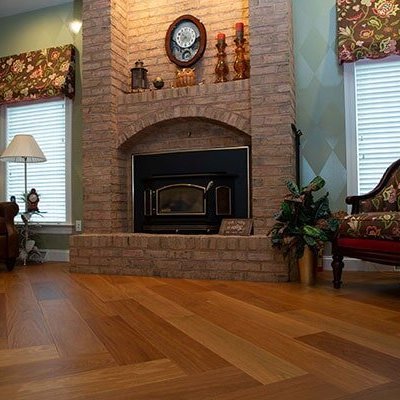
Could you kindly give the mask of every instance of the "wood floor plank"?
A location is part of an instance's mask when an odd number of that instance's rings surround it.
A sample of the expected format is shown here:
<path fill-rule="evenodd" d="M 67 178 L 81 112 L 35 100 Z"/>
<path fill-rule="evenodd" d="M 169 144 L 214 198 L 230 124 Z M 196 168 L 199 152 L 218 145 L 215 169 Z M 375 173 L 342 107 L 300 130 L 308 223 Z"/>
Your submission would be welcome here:
<path fill-rule="evenodd" d="M 345 298 L 339 294 L 326 296 L 332 291 L 338 292 L 329 287 L 322 292 L 313 288 L 300 289 L 299 291 L 293 290 L 298 288 L 295 284 L 281 289 L 275 286 L 269 287 L 257 286 L 250 282 L 244 282 L 256 293 L 262 296 L 271 296 L 279 300 L 282 299 L 295 304 L 297 309 L 306 309 L 322 315 L 330 316 L 335 315 L 339 320 L 346 321 L 352 321 L 358 325 L 369 329 L 392 334 L 397 331 L 396 325 L 390 322 L 390 319 L 400 317 L 399 313 L 400 312 L 366 304 Z"/>
<path fill-rule="evenodd" d="M 115 315 L 108 305 L 96 296 L 86 287 L 81 285 L 70 277 L 72 275 L 64 273 L 60 275 L 57 271 L 49 271 L 48 274 L 52 276 L 58 286 L 62 291 L 64 295 L 77 310 L 79 310 L 80 315 L 85 319 L 95 318 Z"/>
<path fill-rule="evenodd" d="M 5 274 L 0 272 L 0 293 L 5 293 L 5 281 L 4 276 Z"/>
<path fill-rule="evenodd" d="M 366 347 L 325 332 L 321 332 L 319 333 L 296 338 L 302 342 L 306 343 L 327 353 L 333 354 L 333 355 L 383 376 L 385 376 L 393 380 L 400 379 L 400 359 L 371 349 Z"/>
<path fill-rule="evenodd" d="M 282 313 L 296 321 L 305 323 L 342 338 L 383 353 L 400 358 L 400 337 L 396 337 L 386 334 L 363 328 L 349 322 L 345 322 L 337 319 L 306 310 L 296 310 Z"/>
<path fill-rule="evenodd" d="M 87 274 L 75 274 L 71 276 L 80 284 L 86 287 L 94 293 L 97 297 L 103 301 L 114 301 L 118 300 L 127 299 L 127 296 L 122 292 L 114 285 L 109 282 L 103 277 L 99 275 Z"/>
<path fill-rule="evenodd" d="M 238 300 L 240 300 L 268 311 L 276 313 L 292 310 L 297 308 L 296 304 L 290 303 L 283 300 L 278 300 L 271 296 L 270 297 L 264 296 L 263 297 L 255 294 L 250 290 L 242 287 L 231 287 L 230 284 L 222 283 L 218 285 L 214 285 L 208 288 L 208 291 L 214 291 Z"/>
<path fill-rule="evenodd" d="M 343 295 L 342 297 L 350 300 L 372 305 L 381 308 L 383 308 L 395 311 L 400 311 L 400 298 L 396 298 L 396 295 L 399 291 L 399 284 L 382 284 L 374 285 L 372 289 L 370 285 L 367 290 L 360 292 L 350 292 Z M 400 282 L 400 276 L 399 279 Z"/>
<path fill-rule="evenodd" d="M 163 319 L 131 299 L 112 303 L 115 309 L 127 323 L 149 340 L 155 346 L 161 349 L 165 356 L 177 363 L 187 374 L 195 374 L 211 370 L 224 368 L 230 365 L 227 361 L 196 341 L 186 335 Z"/>
<path fill-rule="evenodd" d="M 180 291 L 174 290 L 174 299 L 180 304 L 190 308 L 192 312 L 238 336 L 253 343 L 278 357 L 283 359 L 324 380 L 330 381 L 343 390 L 350 392 L 356 392 L 372 386 L 386 383 L 388 379 L 347 362 L 337 357 L 333 357 L 308 345 L 304 345 L 283 334 L 279 333 L 276 329 L 260 324 L 258 320 L 248 318 L 247 314 L 234 309 L 226 309 L 221 310 L 220 306 L 212 303 L 189 301 L 185 300 L 183 296 L 176 294 Z M 335 371 L 340 370 L 344 373 L 339 376 Z M 164 295 L 168 295 L 172 292 L 163 290 Z M 158 292 L 162 291 L 157 287 Z"/>
<path fill-rule="evenodd" d="M 306 372 L 302 369 L 280 358 L 229 332 L 197 316 L 190 316 L 192 317 L 170 319 L 170 322 L 179 329 L 194 339 L 225 359 L 251 376 L 255 379 L 264 384 L 275 382 L 297 376 L 304 375 Z"/>
<path fill-rule="evenodd" d="M 10 349 L 6 349 L 0 350 L 0 367 L 7 367 L 11 365 L 23 364 L 31 362 L 55 359 L 59 359 L 59 353 L 54 345 L 41 345 L 43 346 L 38 346 L 23 348 Z"/>
<path fill-rule="evenodd" d="M 31 283 L 32 288 L 37 301 L 47 300 L 51 300 L 60 299 L 65 297 L 61 291 L 56 285 L 54 282 L 33 282 L 35 283 Z"/>
<path fill-rule="evenodd" d="M 292 400 L 296 399 L 317 400 L 335 400 L 340 396 L 345 395 L 345 392 L 325 381 L 323 381 L 312 375 L 308 374 L 303 376 L 297 377 L 287 380 L 267 385 L 259 386 L 230 393 L 222 394 L 212 398 L 212 400 Z"/>
<path fill-rule="evenodd" d="M 371 388 L 367 390 L 361 392 L 343 396 L 338 398 L 337 400 L 396 400 L 400 399 L 400 386 L 398 380 L 397 382 L 393 382 L 383 385 Z"/>
<path fill-rule="evenodd" d="M 241 371 L 234 367 L 229 367 L 206 372 L 201 374 L 164 381 L 156 384 L 151 384 L 135 387 L 133 395 L 132 389 L 119 389 L 112 391 L 98 394 L 85 398 L 85 400 L 112 400 L 116 399 L 121 400 L 158 400 L 204 400 L 212 398 L 221 394 L 225 394 L 228 396 L 237 390 L 241 390 L 260 386 L 260 383 L 256 381 Z"/>
<path fill-rule="evenodd" d="M 7 341 L 7 325 L 6 320 L 7 322 L 6 309 L 6 298 L 5 293 L 0 293 L 0 339 L 6 339 Z"/>
<path fill-rule="evenodd" d="M 171 300 L 179 301 L 180 304 L 188 308 L 195 313 L 199 305 L 201 308 L 205 305 L 209 306 L 212 305 L 219 308 L 222 313 L 227 312 L 245 314 L 248 319 L 258 321 L 262 326 L 272 328 L 280 333 L 291 337 L 295 337 L 320 332 L 321 330 L 302 323 L 297 324 L 292 320 L 280 314 L 272 312 L 245 302 L 214 291 L 210 291 L 203 293 L 198 293 L 195 299 L 189 294 L 192 292 L 186 292 L 170 285 L 164 285 L 164 286 L 151 289 L 155 292 Z"/>
<path fill-rule="evenodd" d="M 133 284 L 125 284 L 117 286 L 129 297 L 127 298 L 132 298 L 150 310 L 157 309 L 159 314 L 165 319 L 177 317 L 193 316 L 193 312 L 177 304 L 173 301 L 171 301 L 158 295 L 153 291 L 149 289 L 141 287 L 136 286 Z M 142 304 L 146 302 L 146 305 Z"/>
<path fill-rule="evenodd" d="M 335 290 L 331 287 L 330 283 L 328 287 L 311 287 L 303 286 L 301 289 L 299 284 L 287 285 L 287 287 L 282 288 L 276 285 L 272 286 L 267 285 L 266 287 L 255 285 L 254 282 L 238 282 L 239 287 L 244 283 L 246 287 L 250 287 L 252 291 L 261 295 L 271 295 L 278 298 L 286 298 L 286 301 L 294 302 L 298 301 L 297 308 L 305 308 L 319 312 L 331 313 L 336 311 L 338 307 L 341 307 L 343 312 L 357 316 L 355 312 L 355 304 L 357 306 L 360 317 L 366 315 L 379 320 L 385 320 L 397 316 L 400 312 L 358 302 L 354 302 L 353 300 L 343 297 L 344 292 Z"/>
<path fill-rule="evenodd" d="M 173 286 L 180 289 L 185 290 L 189 290 L 194 294 L 202 292 L 207 292 L 212 290 L 203 285 L 199 284 L 199 281 L 184 279 L 180 279 L 168 278 L 168 280 L 162 279 L 157 279 L 158 284 L 157 286 L 162 286 L 167 285 Z M 146 282 L 146 286 L 151 289 L 155 287 L 156 285 L 151 286 L 147 286 Z"/>
<path fill-rule="evenodd" d="M 147 340 L 126 323 L 120 316 L 112 316 L 86 320 L 86 321 L 95 334 L 101 341 L 119 365 L 122 365 L 138 363 L 165 358 L 165 355 L 158 350 Z"/>
<path fill-rule="evenodd" d="M 50 278 L 48 274 L 50 271 L 46 263 L 41 264 L 30 264 L 26 266 L 17 266 L 16 272 L 25 275 L 29 280 L 31 284 L 38 283 L 45 281 L 50 281 Z M 57 267 L 57 274 L 60 274 L 60 271 Z"/>
<path fill-rule="evenodd" d="M 257 380 L 264 384 L 273 382 L 305 374 L 306 372 L 292 364 L 287 362 L 256 346 L 207 321 L 200 317 L 193 315 L 181 306 L 174 305 L 174 309 L 182 310 L 178 316 L 176 313 L 170 313 L 166 317 L 165 310 L 170 308 L 173 302 L 153 292 L 144 290 L 137 290 L 134 294 L 131 290 L 130 294 L 135 300 L 144 306 L 165 319 L 174 326 L 215 353 L 242 370 Z"/>
<path fill-rule="evenodd" d="M 6 385 L 2 386 L 1 393 L 4 399 L 23 400 L 41 400 L 45 399 L 72 400 L 86 398 L 91 395 L 95 395 L 115 389 L 134 388 L 134 387 L 150 383 L 154 383 L 184 376 L 183 372 L 173 363 L 167 359 L 163 359 L 139 364 L 113 367 L 107 368 L 43 380 L 27 382 L 22 382 L 18 384 Z"/>
<path fill-rule="evenodd" d="M 103 278 L 113 285 L 124 284 L 133 284 L 138 287 L 145 287 L 150 288 L 156 286 L 165 285 L 166 283 L 162 280 L 160 280 L 155 277 L 130 276 L 112 275 L 103 275 Z"/>
<path fill-rule="evenodd" d="M 48 300 L 40 302 L 40 305 L 52 336 L 61 356 L 66 357 L 71 357 L 75 355 L 89 354 L 91 353 L 95 354 L 108 352 L 105 347 L 81 317 L 77 310 L 70 304 L 68 300 L 62 299 L 58 300 Z"/>
<path fill-rule="evenodd" d="M 0 387 L 4 385 L 17 384 L 24 382 L 38 381 L 58 377 L 72 375 L 88 371 L 106 368 L 117 365 L 110 354 L 100 353 L 102 354 L 93 354 L 60 359 L 56 358 L 50 359 L 37 359 L 33 360 L 28 358 L 25 360 L 22 356 L 20 363 L 0 367 Z"/>
<path fill-rule="evenodd" d="M 25 274 L 9 274 L 6 279 L 6 309 L 7 317 L 8 343 L 10 348 L 19 348 L 43 345 L 48 345 L 52 344 L 52 340 L 49 334 L 41 311 L 38 303 L 33 293 L 30 283 Z"/>

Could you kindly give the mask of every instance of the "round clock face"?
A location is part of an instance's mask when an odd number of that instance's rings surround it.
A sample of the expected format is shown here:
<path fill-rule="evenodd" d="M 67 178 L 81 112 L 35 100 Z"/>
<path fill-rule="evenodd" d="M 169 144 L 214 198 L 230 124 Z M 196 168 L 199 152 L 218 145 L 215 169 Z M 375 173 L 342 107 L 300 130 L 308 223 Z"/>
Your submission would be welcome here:
<path fill-rule="evenodd" d="M 38 200 L 38 196 L 35 194 L 33 193 L 28 196 L 28 200 L 33 203 L 37 201 Z"/>
<path fill-rule="evenodd" d="M 176 33 L 176 38 L 175 40 L 178 46 L 182 48 L 188 48 L 192 46 L 198 36 L 192 26 L 182 26 Z"/>
<path fill-rule="evenodd" d="M 204 52 L 206 43 L 206 34 L 204 26 L 198 19 L 190 15 L 185 15 L 180 17 L 172 23 L 167 32 L 165 45 L 166 47 L 167 54 L 171 61 L 182 67 L 188 67 L 192 65 L 200 59 Z"/>

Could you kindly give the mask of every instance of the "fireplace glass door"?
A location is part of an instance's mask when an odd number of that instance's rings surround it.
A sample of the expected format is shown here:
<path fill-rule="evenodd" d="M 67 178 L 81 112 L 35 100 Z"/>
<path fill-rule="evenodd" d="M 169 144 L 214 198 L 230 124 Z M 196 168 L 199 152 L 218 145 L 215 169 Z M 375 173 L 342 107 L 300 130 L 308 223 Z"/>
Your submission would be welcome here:
<path fill-rule="evenodd" d="M 206 215 L 205 192 L 205 187 L 189 184 L 177 184 L 163 187 L 156 191 L 157 207 L 157 215 Z"/>

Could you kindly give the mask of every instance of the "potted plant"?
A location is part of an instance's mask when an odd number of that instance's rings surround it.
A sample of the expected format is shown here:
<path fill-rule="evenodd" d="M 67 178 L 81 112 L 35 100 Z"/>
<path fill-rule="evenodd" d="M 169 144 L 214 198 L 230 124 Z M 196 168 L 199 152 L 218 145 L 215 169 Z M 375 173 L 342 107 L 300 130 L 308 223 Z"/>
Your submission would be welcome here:
<path fill-rule="evenodd" d="M 332 240 L 338 227 L 338 220 L 332 216 L 329 205 L 328 193 L 317 199 L 314 198 L 314 192 L 318 191 L 326 185 L 323 177 L 317 176 L 306 187 L 300 188 L 294 182 L 290 181 L 286 183 L 289 193 L 284 199 L 280 206 L 280 210 L 275 217 L 276 222 L 269 233 L 271 237 L 272 245 L 281 250 L 289 265 L 289 280 L 298 280 L 298 260 L 301 259 L 306 252 L 309 259 L 309 249 L 316 255 L 323 248 L 324 243 Z"/>

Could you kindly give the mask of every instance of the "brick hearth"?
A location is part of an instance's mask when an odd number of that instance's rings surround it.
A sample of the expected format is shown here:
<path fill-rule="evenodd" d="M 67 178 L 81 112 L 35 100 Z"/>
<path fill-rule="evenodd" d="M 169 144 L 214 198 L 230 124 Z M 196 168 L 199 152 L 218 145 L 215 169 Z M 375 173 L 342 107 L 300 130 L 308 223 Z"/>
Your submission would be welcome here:
<path fill-rule="evenodd" d="M 286 268 L 274 257 L 264 236 L 236 237 L 230 237 L 218 235 L 170 235 L 138 234 L 89 234 L 76 236 L 72 239 L 76 266 L 70 270 L 77 272 L 125 274 L 149 276 L 156 276 L 176 278 L 215 279 L 265 281 L 282 281 L 287 280 Z"/>
<path fill-rule="evenodd" d="M 287 280 L 286 267 L 279 254 L 273 251 L 266 235 L 285 192 L 285 180 L 294 176 L 294 148 L 290 125 L 294 120 L 294 88 L 290 0 L 250 0 L 248 5 L 241 0 L 222 0 L 206 7 L 189 6 L 185 0 L 136 2 L 132 0 L 83 0 L 83 134 L 84 233 L 71 238 L 71 262 L 73 271 L 155 275 L 178 277 L 265 280 Z M 157 235 L 133 233 L 131 171 L 131 155 L 152 152 L 228 147 L 250 145 L 251 209 L 255 235 L 248 237 Z M 203 59 L 195 66 L 199 85 L 185 88 L 169 88 L 176 69 L 165 56 L 164 37 L 169 24 L 180 14 L 193 14 L 203 22 L 207 29 L 208 41 Z M 233 63 L 234 24 L 238 21 L 245 22 L 245 37 L 249 40 L 248 53 L 251 65 L 251 79 L 214 84 L 214 68 L 216 59 L 215 38 L 218 32 L 227 32 L 228 62 Z M 160 74 L 168 83 L 162 91 L 148 90 L 142 93 L 129 93 L 129 70 L 138 58 L 145 60 L 150 80 Z"/>

